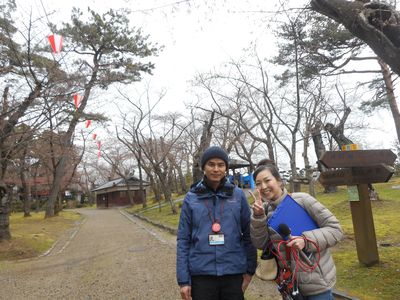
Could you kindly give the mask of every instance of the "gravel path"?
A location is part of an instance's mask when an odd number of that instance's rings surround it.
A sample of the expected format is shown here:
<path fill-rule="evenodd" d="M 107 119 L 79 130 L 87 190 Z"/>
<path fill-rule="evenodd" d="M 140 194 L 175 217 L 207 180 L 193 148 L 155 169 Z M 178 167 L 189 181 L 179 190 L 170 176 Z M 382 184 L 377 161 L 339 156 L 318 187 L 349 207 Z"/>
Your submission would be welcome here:
<path fill-rule="evenodd" d="M 0 270 L 0 299 L 138 299 L 153 300 L 164 299 L 168 300 L 180 299 L 175 277 L 175 257 L 176 237 L 125 213 L 116 209 L 100 210 L 82 209 L 78 211 L 85 216 L 84 220 L 75 228 L 64 235 L 46 255 L 35 259 L 6 263 L 5 268 Z M 256 279 L 250 284 L 247 299 L 280 299 L 274 287 Z"/>

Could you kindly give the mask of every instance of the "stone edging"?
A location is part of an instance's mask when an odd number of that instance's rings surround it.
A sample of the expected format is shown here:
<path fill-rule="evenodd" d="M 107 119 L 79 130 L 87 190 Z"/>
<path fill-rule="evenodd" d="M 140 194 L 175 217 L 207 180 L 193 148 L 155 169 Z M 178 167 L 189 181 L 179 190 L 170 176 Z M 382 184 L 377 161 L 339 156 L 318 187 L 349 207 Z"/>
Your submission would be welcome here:
<path fill-rule="evenodd" d="M 132 215 L 151 224 L 155 226 L 163 229 L 167 231 L 172 234 L 177 235 L 177 229 L 160 223 L 156 222 L 153 221 L 148 218 L 136 213 L 133 213 Z"/>

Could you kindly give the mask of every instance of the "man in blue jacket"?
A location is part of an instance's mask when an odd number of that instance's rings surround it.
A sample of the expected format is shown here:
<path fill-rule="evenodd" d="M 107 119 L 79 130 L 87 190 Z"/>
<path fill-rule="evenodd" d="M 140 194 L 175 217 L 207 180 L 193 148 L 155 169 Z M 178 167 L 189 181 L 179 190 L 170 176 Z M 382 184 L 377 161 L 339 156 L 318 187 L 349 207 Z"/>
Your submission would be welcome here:
<path fill-rule="evenodd" d="M 247 200 L 243 191 L 226 180 L 226 175 L 228 168 L 228 155 L 221 147 L 213 146 L 205 150 L 201 159 L 201 166 L 205 177 L 199 182 L 192 185 L 183 202 L 180 218 L 177 237 L 177 279 L 182 299 L 189 300 L 243 300 L 245 291 L 249 284 L 256 268 L 257 253 L 251 242 L 250 235 L 250 210 Z"/>

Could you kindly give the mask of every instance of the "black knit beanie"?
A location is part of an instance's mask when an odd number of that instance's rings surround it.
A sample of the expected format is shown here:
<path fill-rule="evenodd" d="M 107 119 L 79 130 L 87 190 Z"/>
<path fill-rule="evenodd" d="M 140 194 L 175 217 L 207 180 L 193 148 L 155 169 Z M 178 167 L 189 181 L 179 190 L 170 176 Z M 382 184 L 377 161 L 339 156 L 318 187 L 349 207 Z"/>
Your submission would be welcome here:
<path fill-rule="evenodd" d="M 228 155 L 225 151 L 225 150 L 220 147 L 216 146 L 211 146 L 205 150 L 201 158 L 201 169 L 204 170 L 204 167 L 208 160 L 212 159 L 213 158 L 218 158 L 224 161 L 226 166 L 226 169 L 228 169 L 229 165 L 228 159 Z"/>

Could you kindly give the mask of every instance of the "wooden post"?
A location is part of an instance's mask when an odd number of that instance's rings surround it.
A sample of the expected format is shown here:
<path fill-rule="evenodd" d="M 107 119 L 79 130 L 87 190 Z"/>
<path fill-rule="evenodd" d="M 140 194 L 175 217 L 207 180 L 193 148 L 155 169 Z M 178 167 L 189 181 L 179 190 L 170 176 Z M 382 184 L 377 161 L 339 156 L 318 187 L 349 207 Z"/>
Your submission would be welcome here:
<path fill-rule="evenodd" d="M 368 185 L 366 184 L 358 184 L 359 201 L 350 201 L 350 205 L 351 209 L 354 232 L 358 258 L 359 262 L 369 267 L 379 263 L 379 257 L 376 238 L 371 205 L 369 194 Z"/>
<path fill-rule="evenodd" d="M 384 149 L 380 150 L 365 150 L 343 151 L 327 151 L 320 157 L 320 162 L 328 168 L 340 168 L 320 173 L 319 180 L 323 185 L 357 185 L 358 191 L 358 201 L 350 200 L 350 205 L 351 211 L 358 258 L 360 263 L 366 266 L 373 266 L 379 262 L 379 258 L 369 191 L 368 184 L 389 181 L 394 172 L 393 166 L 394 162 L 397 157 L 390 149 Z"/>

